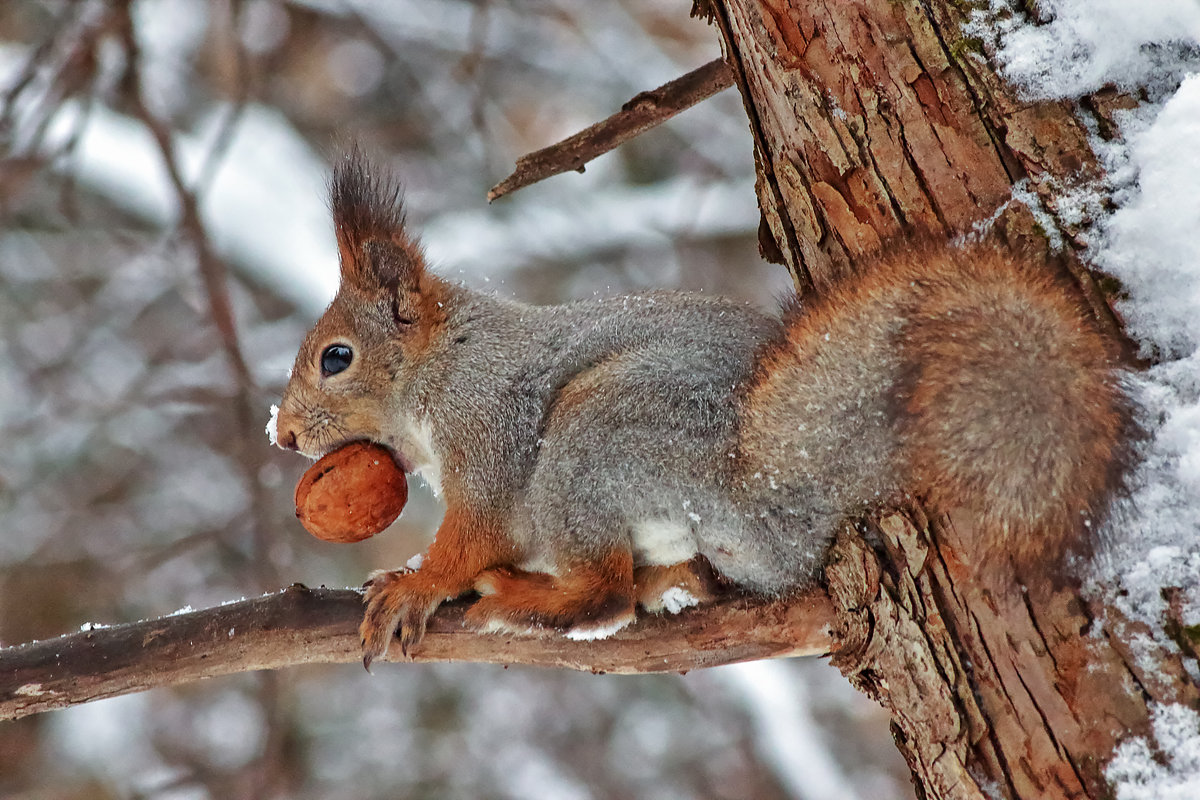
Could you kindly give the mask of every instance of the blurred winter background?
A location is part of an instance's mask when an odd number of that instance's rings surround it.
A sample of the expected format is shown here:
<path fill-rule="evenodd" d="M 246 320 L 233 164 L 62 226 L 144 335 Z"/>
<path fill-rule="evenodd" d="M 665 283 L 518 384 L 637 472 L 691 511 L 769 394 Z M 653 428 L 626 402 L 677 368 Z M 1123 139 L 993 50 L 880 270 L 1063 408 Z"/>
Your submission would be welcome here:
<path fill-rule="evenodd" d="M 716 34 L 688 15 L 688 0 L 408 0 L 380 3 L 340 0 L 4 0 L 0 13 L 0 645 L 255 595 L 290 584 L 357 586 L 371 568 L 401 564 L 428 541 L 440 510 L 421 489 L 391 532 L 354 548 L 316 542 L 293 519 L 292 488 L 307 461 L 269 448 L 263 428 L 298 343 L 335 289 L 335 250 L 323 191 L 329 161 L 354 140 L 404 178 L 412 221 L 436 265 L 467 282 L 541 303 L 647 286 L 683 287 L 743 296 L 769 307 L 789 286 L 785 273 L 758 260 L 751 143 L 739 98 L 730 90 L 587 167 L 486 206 L 485 191 L 508 172 L 514 159 L 609 115 L 627 99 L 718 56 Z M 751 664 L 679 676 L 619 677 L 472 665 L 380 665 L 372 678 L 355 664 L 246 675 L 111 700 L 0 725 L 0 796 L 26 798 L 478 797 L 483 798 L 904 798 L 913 794 L 880 710 L 859 698 L 823 660 Z"/>

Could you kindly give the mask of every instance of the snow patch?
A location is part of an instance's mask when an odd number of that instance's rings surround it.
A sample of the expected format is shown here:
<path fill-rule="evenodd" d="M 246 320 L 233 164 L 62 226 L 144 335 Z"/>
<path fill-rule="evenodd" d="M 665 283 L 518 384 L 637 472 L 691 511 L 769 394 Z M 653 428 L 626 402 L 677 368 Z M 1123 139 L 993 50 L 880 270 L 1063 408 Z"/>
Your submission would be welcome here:
<path fill-rule="evenodd" d="M 1122 205 L 1105 224 L 1105 240 L 1098 259 L 1099 266 L 1121 279 L 1129 296 L 1118 308 L 1126 318 L 1129 332 L 1141 341 L 1149 343 L 1163 355 L 1178 358 L 1194 355 L 1200 345 L 1200 209 L 1200 87 L 1200 74 L 1188 77 L 1148 124 L 1134 115 L 1125 115 L 1128 165 L 1124 177 L 1136 179 L 1136 184 L 1120 189 L 1117 199 Z"/>
<path fill-rule="evenodd" d="M 1105 772 L 1118 800 L 1192 800 L 1200 796 L 1200 714 L 1182 705 L 1156 704 L 1151 711 L 1153 744 L 1142 737 L 1136 737 L 1121 744 Z"/>
<path fill-rule="evenodd" d="M 1184 619 L 1200 618 L 1200 444 L 1200 242 L 1195 232 L 1200 229 L 1200 159 L 1195 143 L 1200 140 L 1200 75 L 1187 78 L 1161 107 L 1151 103 L 1120 116 L 1124 142 L 1094 144 L 1114 185 L 1113 196 L 1120 208 L 1099 222 L 1100 234 L 1092 255 L 1096 264 L 1122 281 L 1126 296 L 1117 306 L 1145 355 L 1161 361 L 1133 382 L 1145 424 L 1154 435 L 1132 480 L 1133 497 L 1114 521 L 1111 552 L 1099 565 L 1095 579 L 1097 586 L 1120 586 L 1124 591 L 1113 599 L 1125 613 L 1159 631 L 1165 606 L 1161 586 L 1182 587 Z"/>
<path fill-rule="evenodd" d="M 1129 91 L 1140 87 L 1169 91 L 1181 77 L 1180 62 L 1194 55 L 1194 47 L 1200 40 L 1200 4 L 1192 0 L 1143 0 L 1133 3 L 1123 0 L 1043 0 L 1037 4 L 1040 24 L 1033 24 L 1007 0 L 990 0 L 987 10 L 974 12 L 967 34 L 1000 44 L 995 54 L 1007 78 L 1033 97 L 1073 98 L 1099 89 L 1109 82 Z"/>

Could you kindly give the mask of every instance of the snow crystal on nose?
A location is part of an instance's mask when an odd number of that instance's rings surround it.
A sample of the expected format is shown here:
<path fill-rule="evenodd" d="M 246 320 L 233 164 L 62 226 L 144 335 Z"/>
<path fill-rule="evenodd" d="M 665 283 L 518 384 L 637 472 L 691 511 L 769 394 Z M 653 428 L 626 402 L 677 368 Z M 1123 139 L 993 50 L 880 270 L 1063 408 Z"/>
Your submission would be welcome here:
<path fill-rule="evenodd" d="M 271 445 L 276 447 L 278 444 L 277 434 L 278 428 L 278 415 L 280 408 L 273 403 L 270 407 L 270 417 L 265 427 L 265 431 Z"/>

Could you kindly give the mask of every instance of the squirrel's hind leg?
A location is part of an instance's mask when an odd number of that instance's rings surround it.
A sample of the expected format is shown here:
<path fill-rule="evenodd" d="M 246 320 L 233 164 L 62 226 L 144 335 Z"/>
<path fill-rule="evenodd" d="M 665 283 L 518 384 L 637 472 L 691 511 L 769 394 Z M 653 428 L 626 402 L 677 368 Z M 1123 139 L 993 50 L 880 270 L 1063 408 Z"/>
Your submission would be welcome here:
<path fill-rule="evenodd" d="M 686 608 L 707 603 L 715 599 L 721 588 L 721 580 L 709 562 L 701 555 L 690 560 L 670 565 L 641 565 L 634 570 L 635 590 L 638 604 L 647 611 L 653 613 L 667 612 L 675 614 Z"/>
<path fill-rule="evenodd" d="M 582 639 L 605 638 L 633 621 L 635 601 L 632 556 L 628 550 L 615 549 L 605 557 L 564 565 L 556 575 L 502 567 L 484 571 L 475 580 L 475 589 L 483 596 L 467 612 L 466 621 L 478 629 L 488 632 L 525 632 L 531 629 L 545 627 L 563 630 L 569 638 Z"/>

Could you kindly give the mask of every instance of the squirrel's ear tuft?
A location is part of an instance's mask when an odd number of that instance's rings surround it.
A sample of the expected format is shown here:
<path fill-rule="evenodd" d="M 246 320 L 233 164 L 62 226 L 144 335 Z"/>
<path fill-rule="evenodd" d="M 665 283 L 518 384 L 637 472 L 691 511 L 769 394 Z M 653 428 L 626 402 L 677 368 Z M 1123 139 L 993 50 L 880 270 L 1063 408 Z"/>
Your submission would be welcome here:
<path fill-rule="evenodd" d="M 424 268 L 424 260 L 419 244 L 407 233 L 400 186 L 390 175 L 378 172 L 355 146 L 335 166 L 330 186 L 330 198 L 340 259 L 341 281 L 367 291 L 415 287 Z"/>

